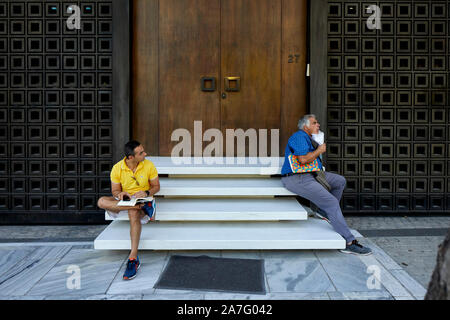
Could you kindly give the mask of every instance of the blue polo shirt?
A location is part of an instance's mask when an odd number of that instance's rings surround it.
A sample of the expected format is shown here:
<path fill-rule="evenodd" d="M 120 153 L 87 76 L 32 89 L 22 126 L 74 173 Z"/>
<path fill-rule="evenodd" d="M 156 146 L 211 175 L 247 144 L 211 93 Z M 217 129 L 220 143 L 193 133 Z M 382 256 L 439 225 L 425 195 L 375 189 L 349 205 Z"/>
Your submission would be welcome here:
<path fill-rule="evenodd" d="M 303 130 L 299 130 L 292 135 L 289 139 L 285 151 L 285 160 L 281 172 L 282 175 L 292 173 L 288 157 L 292 154 L 298 156 L 303 156 L 310 152 L 314 151 L 315 149 L 312 144 L 310 136 Z M 322 163 L 319 156 L 318 158 L 319 166 L 322 171 Z"/>

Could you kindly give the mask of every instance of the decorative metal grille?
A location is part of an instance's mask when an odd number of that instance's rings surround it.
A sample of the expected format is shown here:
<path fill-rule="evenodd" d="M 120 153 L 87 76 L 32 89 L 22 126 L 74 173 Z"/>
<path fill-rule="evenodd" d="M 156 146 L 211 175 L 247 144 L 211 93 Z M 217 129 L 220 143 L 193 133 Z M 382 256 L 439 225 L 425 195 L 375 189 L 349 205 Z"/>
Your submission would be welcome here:
<path fill-rule="evenodd" d="M 450 132 L 449 128 L 450 114 L 449 68 L 450 60 L 450 3 L 446 1 L 337 1 L 329 0 L 328 6 L 328 170 L 344 175 L 347 180 L 347 187 L 342 200 L 343 212 L 377 212 L 381 213 L 408 212 L 450 212 Z M 370 5 L 377 5 L 381 12 L 381 29 L 368 29 L 366 21 L 374 13 L 368 13 L 366 9 Z"/>
<path fill-rule="evenodd" d="M 110 193 L 109 174 L 112 164 L 112 1 L 22 1 L 2 0 L 0 6 L 0 212 L 46 213 L 62 211 L 66 214 L 90 212 L 99 212 L 96 203 L 99 196 Z M 77 5 L 81 10 L 81 29 L 70 30 L 65 23 L 71 14 L 66 12 L 69 5 Z"/>

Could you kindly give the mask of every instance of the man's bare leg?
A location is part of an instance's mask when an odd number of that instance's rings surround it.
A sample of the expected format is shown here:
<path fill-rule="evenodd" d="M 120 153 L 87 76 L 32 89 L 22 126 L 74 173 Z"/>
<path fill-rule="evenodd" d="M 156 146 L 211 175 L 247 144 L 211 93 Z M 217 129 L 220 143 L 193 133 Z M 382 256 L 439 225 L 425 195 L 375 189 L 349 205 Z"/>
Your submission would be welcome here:
<path fill-rule="evenodd" d="M 139 243 L 141 232 L 142 226 L 140 220 L 142 211 L 137 209 L 132 209 L 128 211 L 128 212 L 130 224 L 130 229 L 131 249 L 131 253 L 130 251 L 129 259 L 136 259 L 137 257 Z"/>
<path fill-rule="evenodd" d="M 105 196 L 99 199 L 97 204 L 99 208 L 116 213 L 117 213 L 123 210 L 128 210 L 139 209 L 143 206 L 141 204 L 134 206 L 116 206 L 119 202 L 119 200 L 117 200 L 113 197 L 109 197 Z"/>
<path fill-rule="evenodd" d="M 98 206 L 103 209 L 113 212 L 117 213 L 123 210 L 128 210 L 130 226 L 131 252 L 128 259 L 136 259 L 137 257 L 138 247 L 142 228 L 140 220 L 145 214 L 140 208 L 142 207 L 142 204 L 130 207 L 120 206 L 116 206 L 119 201 L 112 197 L 108 197 L 104 196 L 106 197 L 101 197 L 98 201 Z"/>

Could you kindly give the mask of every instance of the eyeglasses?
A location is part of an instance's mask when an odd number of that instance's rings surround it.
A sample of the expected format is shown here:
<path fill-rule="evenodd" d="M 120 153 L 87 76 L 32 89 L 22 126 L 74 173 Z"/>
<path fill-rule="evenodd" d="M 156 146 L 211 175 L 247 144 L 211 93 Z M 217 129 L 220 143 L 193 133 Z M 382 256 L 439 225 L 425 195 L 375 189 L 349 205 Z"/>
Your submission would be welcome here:
<path fill-rule="evenodd" d="M 132 179 L 134 179 L 137 185 L 140 186 L 139 182 L 138 181 L 136 178 L 137 177 L 132 176 Z"/>

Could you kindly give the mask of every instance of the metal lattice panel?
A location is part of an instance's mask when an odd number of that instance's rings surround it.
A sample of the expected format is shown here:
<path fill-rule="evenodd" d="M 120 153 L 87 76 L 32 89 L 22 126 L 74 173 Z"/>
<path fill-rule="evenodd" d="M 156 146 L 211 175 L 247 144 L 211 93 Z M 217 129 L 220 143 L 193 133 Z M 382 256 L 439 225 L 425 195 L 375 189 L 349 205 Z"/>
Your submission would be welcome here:
<path fill-rule="evenodd" d="M 112 166 L 112 1 L 4 1 L 0 5 L 0 211 L 35 213 L 64 211 L 68 213 L 99 212 L 96 203 L 99 196 L 110 193 L 109 173 Z M 77 5 L 81 10 L 81 30 L 70 30 L 65 23 L 71 14 L 66 12 L 69 5 Z"/>
<path fill-rule="evenodd" d="M 328 6 L 328 170 L 344 175 L 347 179 L 347 186 L 342 200 L 343 212 L 450 212 L 450 132 L 449 128 L 450 114 L 449 102 L 450 96 L 449 84 L 450 44 L 450 4 L 446 1 L 337 1 L 329 0 Z M 381 11 L 381 29 L 368 29 L 366 21 L 372 15 L 365 10 L 369 5 L 377 5 Z"/>

